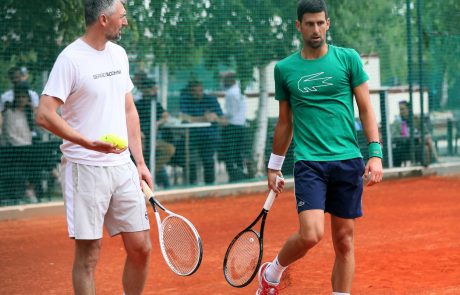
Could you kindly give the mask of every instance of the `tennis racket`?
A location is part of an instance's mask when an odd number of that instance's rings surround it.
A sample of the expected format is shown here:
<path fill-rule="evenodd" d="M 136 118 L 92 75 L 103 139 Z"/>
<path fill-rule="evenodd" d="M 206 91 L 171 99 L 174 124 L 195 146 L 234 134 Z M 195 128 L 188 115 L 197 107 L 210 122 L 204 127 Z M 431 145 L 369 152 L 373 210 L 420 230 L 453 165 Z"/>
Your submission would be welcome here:
<path fill-rule="evenodd" d="M 199 267 L 202 259 L 203 252 L 201 239 L 197 231 L 191 222 L 184 217 L 174 213 L 165 208 L 156 198 L 146 182 L 142 180 L 142 188 L 147 200 L 149 201 L 153 208 L 157 223 L 158 228 L 160 249 L 167 264 L 173 272 L 181 276 L 188 276 L 193 274 Z M 168 215 L 162 221 L 157 207 L 161 208 Z"/>
<path fill-rule="evenodd" d="M 225 278 L 230 285 L 234 287 L 241 288 L 247 286 L 254 278 L 260 266 L 263 255 L 263 238 L 265 222 L 268 213 L 276 197 L 276 193 L 271 189 L 262 210 L 252 223 L 242 231 L 236 235 L 229 245 L 224 258 L 223 267 Z M 259 232 L 253 228 L 261 219 Z M 282 178 L 277 177 L 277 184 Z"/>

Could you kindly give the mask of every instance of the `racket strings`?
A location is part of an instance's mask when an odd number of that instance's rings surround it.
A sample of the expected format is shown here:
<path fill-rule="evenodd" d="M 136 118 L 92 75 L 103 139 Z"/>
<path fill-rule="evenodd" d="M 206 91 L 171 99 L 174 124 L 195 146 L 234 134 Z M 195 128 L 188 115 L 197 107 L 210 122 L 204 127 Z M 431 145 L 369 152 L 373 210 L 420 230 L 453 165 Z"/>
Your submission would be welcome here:
<path fill-rule="evenodd" d="M 169 216 L 162 222 L 162 229 L 163 249 L 168 261 L 177 273 L 184 275 L 192 273 L 198 265 L 200 258 L 201 249 L 199 241 L 199 237 L 197 237 L 194 231 L 186 221 L 179 217 L 175 216 Z"/>
<path fill-rule="evenodd" d="M 257 270 L 260 253 L 261 247 L 260 249 L 259 236 L 253 231 L 247 231 L 238 237 L 229 250 L 225 267 L 225 275 L 228 281 L 235 286 L 239 286 L 243 285 L 249 281 Z"/>

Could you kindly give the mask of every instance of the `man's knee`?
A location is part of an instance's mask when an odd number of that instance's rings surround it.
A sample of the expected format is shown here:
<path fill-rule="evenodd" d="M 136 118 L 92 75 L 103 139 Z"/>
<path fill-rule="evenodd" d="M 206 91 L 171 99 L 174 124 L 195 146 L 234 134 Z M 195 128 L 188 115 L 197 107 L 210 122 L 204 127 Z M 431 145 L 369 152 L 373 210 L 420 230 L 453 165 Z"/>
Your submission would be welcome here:
<path fill-rule="evenodd" d="M 90 241 L 76 240 L 76 253 L 75 258 L 74 265 L 80 269 L 84 269 L 85 271 L 89 273 L 93 272 L 96 266 L 99 259 L 100 249 L 101 249 L 101 245 L 100 241 Z"/>
<path fill-rule="evenodd" d="M 306 251 L 314 246 L 320 242 L 324 235 L 324 212 L 320 210 L 310 210 L 308 211 L 304 211 L 299 214 L 300 222 L 299 238 L 298 240 L 302 248 Z"/>
<path fill-rule="evenodd" d="M 151 251 L 152 245 L 151 247 L 151 242 L 148 236 L 148 231 L 146 235 L 141 238 L 137 237 L 128 241 L 125 241 L 125 245 L 127 254 L 129 259 L 132 259 L 140 261 L 146 261 L 149 259 Z"/>
<path fill-rule="evenodd" d="M 320 242 L 324 235 L 324 231 L 320 229 L 312 229 L 308 230 L 300 231 L 299 236 L 299 242 L 303 245 L 301 246 L 307 250 L 313 247 Z"/>
<path fill-rule="evenodd" d="M 127 248 L 128 255 L 133 255 L 141 259 L 145 259 L 149 257 L 151 252 L 151 246 L 149 242 L 149 245 L 143 244 L 145 245 L 139 245 L 131 248 L 128 250 Z"/>
<path fill-rule="evenodd" d="M 345 233 L 340 235 L 339 235 L 334 238 L 334 247 L 336 254 L 336 255 L 345 257 L 346 256 L 354 252 L 354 245 L 353 234 L 351 233 Z"/>

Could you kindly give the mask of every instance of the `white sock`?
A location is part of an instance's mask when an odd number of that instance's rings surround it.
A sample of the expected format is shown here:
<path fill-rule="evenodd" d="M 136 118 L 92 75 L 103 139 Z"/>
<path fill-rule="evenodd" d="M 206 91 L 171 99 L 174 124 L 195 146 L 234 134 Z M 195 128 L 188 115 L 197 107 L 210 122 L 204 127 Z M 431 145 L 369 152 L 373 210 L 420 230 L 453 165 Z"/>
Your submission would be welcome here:
<path fill-rule="evenodd" d="M 332 295 L 350 295 L 350 293 L 336 292 L 332 292 Z"/>
<path fill-rule="evenodd" d="M 282 275 L 284 271 L 287 267 L 285 267 L 280 264 L 279 265 L 278 257 L 275 257 L 275 258 L 271 264 L 266 268 L 265 274 L 265 278 L 270 282 L 275 283 L 279 283 Z"/>

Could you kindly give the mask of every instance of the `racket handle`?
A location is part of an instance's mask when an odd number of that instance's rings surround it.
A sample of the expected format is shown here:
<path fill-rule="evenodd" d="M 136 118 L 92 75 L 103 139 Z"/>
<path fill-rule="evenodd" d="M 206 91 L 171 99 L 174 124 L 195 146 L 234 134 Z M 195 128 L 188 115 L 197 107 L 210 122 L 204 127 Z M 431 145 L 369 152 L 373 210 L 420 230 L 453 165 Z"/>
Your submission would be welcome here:
<path fill-rule="evenodd" d="M 266 211 L 269 211 L 275 199 L 276 195 L 276 193 L 272 190 L 271 189 L 267 198 L 263 207 Z"/>
<path fill-rule="evenodd" d="M 142 189 L 144 193 L 147 200 L 148 200 L 154 195 L 152 191 L 148 185 L 143 179 L 141 182 Z"/>
<path fill-rule="evenodd" d="M 267 211 L 269 211 L 277 195 L 273 190 L 270 190 L 269 194 L 266 200 L 263 208 Z M 278 185 L 279 181 L 284 180 L 282 177 L 277 176 L 276 179 L 276 186 Z"/>

